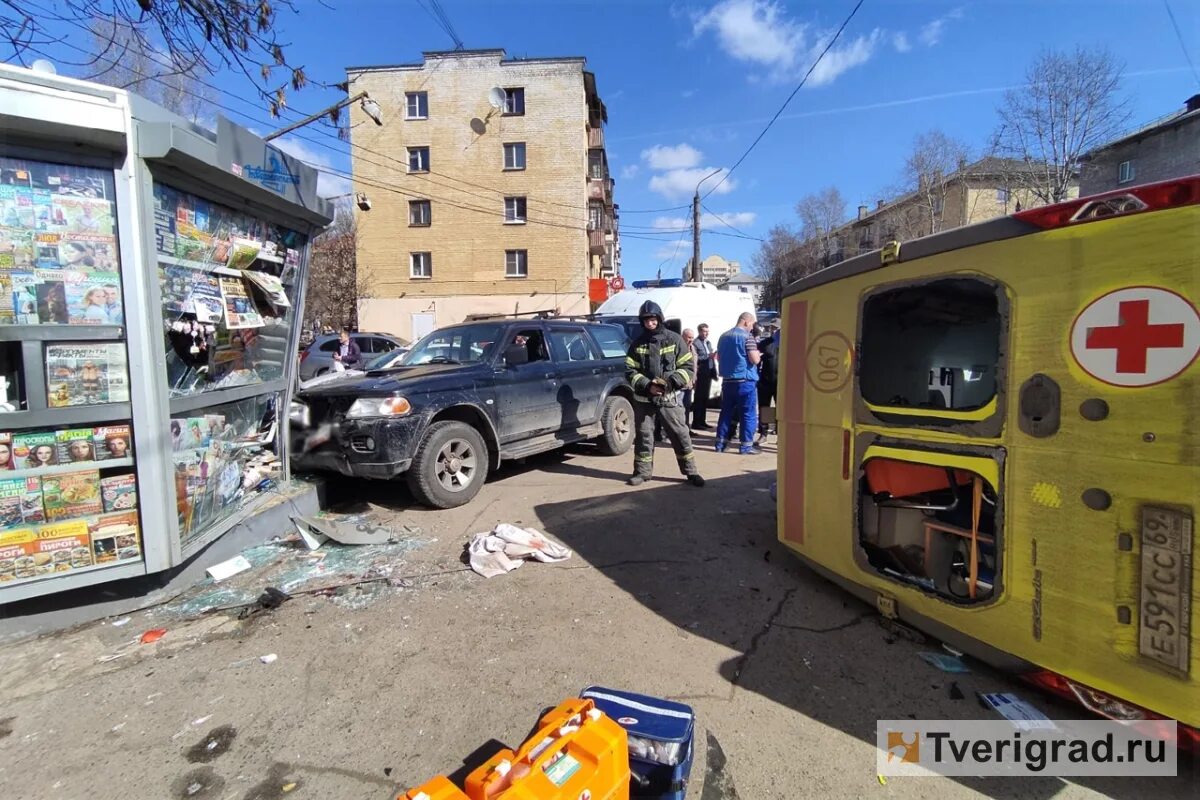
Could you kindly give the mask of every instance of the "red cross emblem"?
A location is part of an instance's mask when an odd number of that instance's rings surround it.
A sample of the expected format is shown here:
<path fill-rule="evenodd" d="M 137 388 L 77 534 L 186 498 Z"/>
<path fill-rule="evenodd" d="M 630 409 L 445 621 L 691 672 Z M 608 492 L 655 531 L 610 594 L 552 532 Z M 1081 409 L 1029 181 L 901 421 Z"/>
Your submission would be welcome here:
<path fill-rule="evenodd" d="M 1131 373 L 1144 374 L 1147 370 L 1148 353 L 1151 348 L 1178 348 L 1183 346 L 1185 327 L 1183 323 L 1149 324 L 1150 300 L 1144 299 L 1119 302 L 1119 323 L 1115 326 L 1089 328 L 1085 345 L 1090 349 L 1116 349 L 1116 372 L 1121 373 Z"/>
<path fill-rule="evenodd" d="M 1071 332 L 1071 349 L 1076 361 L 1089 375 L 1107 383 L 1120 386 L 1148 386 L 1169 380 L 1187 369 L 1200 351 L 1200 315 L 1187 299 L 1172 291 L 1155 287 L 1130 287 L 1110 292 L 1092 301 L 1077 317 Z"/>

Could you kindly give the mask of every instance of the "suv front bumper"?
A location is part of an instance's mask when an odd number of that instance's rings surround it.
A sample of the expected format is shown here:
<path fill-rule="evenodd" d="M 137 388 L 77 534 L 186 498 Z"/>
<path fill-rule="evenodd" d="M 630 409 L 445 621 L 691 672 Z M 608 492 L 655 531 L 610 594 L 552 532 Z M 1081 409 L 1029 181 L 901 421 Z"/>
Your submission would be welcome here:
<path fill-rule="evenodd" d="M 298 470 L 314 470 L 335 472 L 348 476 L 387 480 L 407 472 L 428 421 L 425 415 L 416 414 L 408 417 L 343 420 L 332 424 L 327 440 L 316 443 L 312 441 L 313 430 L 299 432 L 293 445 L 292 466 Z"/>

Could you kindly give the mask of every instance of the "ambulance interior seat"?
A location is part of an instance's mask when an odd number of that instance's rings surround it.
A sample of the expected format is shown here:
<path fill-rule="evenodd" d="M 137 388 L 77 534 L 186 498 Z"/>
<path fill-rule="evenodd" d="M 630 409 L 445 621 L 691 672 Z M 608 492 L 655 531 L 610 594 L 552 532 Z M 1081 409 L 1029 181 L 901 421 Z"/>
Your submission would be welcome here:
<path fill-rule="evenodd" d="M 970 471 L 884 458 L 873 458 L 864 464 L 860 485 L 860 544 L 870 565 L 878 571 L 957 600 L 967 599 L 963 581 L 969 559 L 969 533 L 972 522 L 972 494 L 975 477 Z M 994 545 L 980 540 L 978 547 L 981 583 L 977 585 L 976 601 L 987 599 L 994 580 L 996 558 Z M 981 512 L 976 533 L 991 540 L 995 535 L 995 498 L 984 480 Z M 927 534 L 926 521 L 959 530 L 958 534 Z M 925 552 L 928 539 L 930 552 Z"/>

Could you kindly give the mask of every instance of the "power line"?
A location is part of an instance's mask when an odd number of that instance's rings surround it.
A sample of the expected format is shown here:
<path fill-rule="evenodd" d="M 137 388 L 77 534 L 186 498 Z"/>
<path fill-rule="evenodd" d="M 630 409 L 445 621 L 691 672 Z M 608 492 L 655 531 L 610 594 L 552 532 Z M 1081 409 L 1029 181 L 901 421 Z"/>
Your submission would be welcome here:
<path fill-rule="evenodd" d="M 760 241 L 764 241 L 759 237 L 755 237 L 742 231 L 730 223 L 721 216 L 707 207 L 708 206 L 702 204 L 702 208 L 727 227 L 736 232 L 744 237 Z M 710 231 L 710 233 L 720 234 L 722 232 Z"/>
<path fill-rule="evenodd" d="M 1181 31 L 1168 0 L 1163 0 L 1164 7 L 1169 17 L 1184 56 L 1192 72 L 1198 83 L 1200 83 L 1200 73 L 1193 62 Z"/>
<path fill-rule="evenodd" d="M 464 50 L 464 44 L 458 35 L 451 21 L 438 0 L 428 0 L 433 7 L 437 15 L 441 20 L 455 45 L 457 50 Z"/>
<path fill-rule="evenodd" d="M 728 178 L 748 156 L 770 129 L 807 81 L 813 72 L 836 42 L 866 0 L 859 0 L 854 7 L 798 84 L 767 124 L 742 155 L 714 186 L 709 189 L 703 197 L 706 198 L 725 182 Z"/>
<path fill-rule="evenodd" d="M 676 257 L 677 257 L 679 249 L 688 232 L 690 232 L 690 228 L 684 228 L 684 233 L 682 233 L 676 243 L 674 250 L 670 256 L 666 258 L 659 264 L 658 269 L 659 274 L 661 274 L 662 267 L 670 261 L 673 262 Z M 692 215 L 689 212 L 688 219 L 690 220 Z"/>

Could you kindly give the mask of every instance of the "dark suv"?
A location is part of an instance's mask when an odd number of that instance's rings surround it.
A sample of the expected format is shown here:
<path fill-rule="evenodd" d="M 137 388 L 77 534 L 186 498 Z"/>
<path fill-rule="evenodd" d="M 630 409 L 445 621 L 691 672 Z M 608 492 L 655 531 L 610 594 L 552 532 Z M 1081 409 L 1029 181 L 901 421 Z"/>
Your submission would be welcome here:
<path fill-rule="evenodd" d="M 504 319 L 473 322 L 439 329 L 420 340 L 398 366 L 300 391 L 292 411 L 293 465 L 298 469 L 319 469 L 365 478 L 390 479 L 405 473 L 411 490 L 421 502 L 439 509 L 464 505 L 478 493 L 489 472 L 505 460 L 517 459 L 585 440 L 596 440 L 603 453 L 616 456 L 627 452 L 633 441 L 632 395 L 623 375 L 627 338 L 622 327 L 581 321 Z"/>

